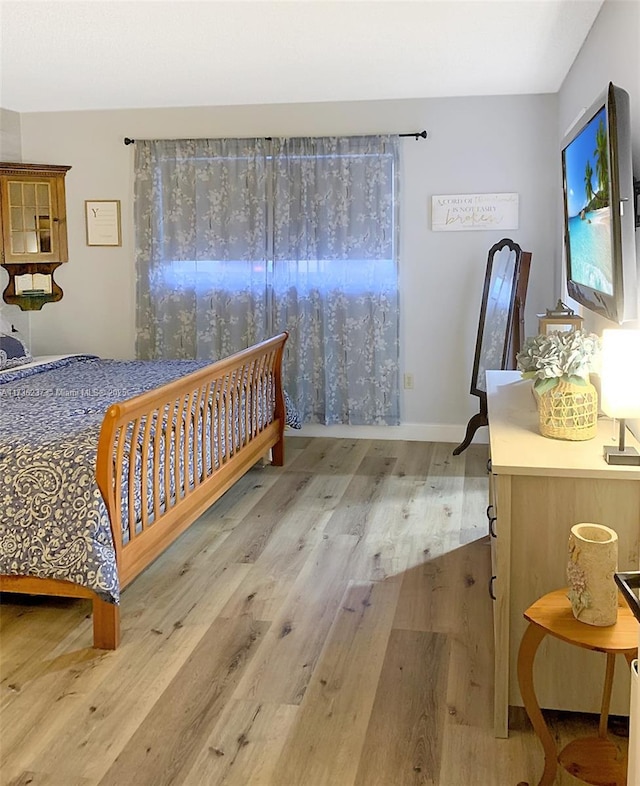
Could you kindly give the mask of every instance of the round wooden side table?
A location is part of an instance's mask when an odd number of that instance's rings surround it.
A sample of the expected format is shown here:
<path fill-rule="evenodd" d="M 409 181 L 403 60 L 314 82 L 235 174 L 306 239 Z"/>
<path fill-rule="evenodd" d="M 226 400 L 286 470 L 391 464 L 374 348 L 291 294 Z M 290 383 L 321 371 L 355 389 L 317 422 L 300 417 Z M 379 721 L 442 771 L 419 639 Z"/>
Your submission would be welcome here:
<path fill-rule="evenodd" d="M 613 626 L 599 627 L 580 622 L 574 618 L 565 588 L 547 594 L 530 606 L 524 614 L 529 623 L 520 644 L 517 668 L 519 685 L 525 709 L 544 750 L 545 762 L 544 770 L 538 786 L 551 786 L 556 776 L 558 763 L 574 777 L 593 786 L 626 786 L 627 760 L 621 758 L 617 748 L 607 737 L 608 718 L 616 654 L 624 655 L 629 665 L 637 655 L 638 623 L 620 595 L 617 621 Z M 533 664 L 538 647 L 547 634 L 574 645 L 606 654 L 606 667 L 598 736 L 581 738 L 571 742 L 558 753 L 537 700 L 533 678 Z M 529 786 L 522 781 L 518 786 Z"/>

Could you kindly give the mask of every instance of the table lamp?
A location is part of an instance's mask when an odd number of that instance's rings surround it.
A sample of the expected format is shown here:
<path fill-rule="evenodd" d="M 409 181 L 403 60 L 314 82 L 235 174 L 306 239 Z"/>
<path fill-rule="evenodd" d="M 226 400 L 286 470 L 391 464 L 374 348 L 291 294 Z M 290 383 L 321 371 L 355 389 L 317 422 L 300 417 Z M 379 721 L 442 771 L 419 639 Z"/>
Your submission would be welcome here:
<path fill-rule="evenodd" d="M 619 420 L 619 443 L 616 447 L 604 446 L 604 457 L 607 463 L 619 465 L 640 465 L 640 455 L 634 447 L 625 447 L 625 420 L 629 418 L 640 418 L 640 330 L 613 329 L 603 331 L 602 340 L 601 385 L 601 407 L 604 413 Z"/>

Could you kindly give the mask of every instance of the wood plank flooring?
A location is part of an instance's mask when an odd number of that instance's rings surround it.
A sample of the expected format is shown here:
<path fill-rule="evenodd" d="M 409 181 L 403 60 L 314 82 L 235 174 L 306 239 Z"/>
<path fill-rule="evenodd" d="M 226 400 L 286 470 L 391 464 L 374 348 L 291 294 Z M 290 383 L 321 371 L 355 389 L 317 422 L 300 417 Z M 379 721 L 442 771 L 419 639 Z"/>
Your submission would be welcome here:
<path fill-rule="evenodd" d="M 514 709 L 509 740 L 495 740 L 492 730 L 493 656 L 487 505 L 486 447 L 474 445 L 455 458 L 450 444 L 289 437 L 285 468 L 257 465 L 122 594 L 123 645 L 115 653 L 92 650 L 88 602 L 3 596 L 0 614 L 0 786 L 362 786 L 514 786 L 522 781 L 536 784 L 542 771 L 542 750 L 523 712 Z M 597 733 L 597 718 L 548 712 L 551 730 L 561 746 L 578 735 Z M 625 749 L 625 723 L 618 720 L 616 742 Z M 556 783 L 567 786 L 578 782 L 563 772 Z"/>

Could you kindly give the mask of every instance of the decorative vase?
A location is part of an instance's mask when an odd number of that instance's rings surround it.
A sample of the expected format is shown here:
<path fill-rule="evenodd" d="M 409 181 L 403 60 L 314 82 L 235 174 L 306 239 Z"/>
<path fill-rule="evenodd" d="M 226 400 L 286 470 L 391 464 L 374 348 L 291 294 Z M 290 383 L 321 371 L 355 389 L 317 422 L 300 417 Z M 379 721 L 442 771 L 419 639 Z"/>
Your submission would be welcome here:
<path fill-rule="evenodd" d="M 585 385 L 578 385 L 561 379 L 553 388 L 540 395 L 538 403 L 539 427 L 540 433 L 544 436 L 560 439 L 575 440 L 587 440 L 595 437 L 597 430 L 597 414 L 598 406 L 596 389 L 588 380 Z"/>
<path fill-rule="evenodd" d="M 613 574 L 617 571 L 618 551 L 618 537 L 615 531 L 603 525 L 590 523 L 580 523 L 572 526 L 569 538 L 567 576 L 569 587 L 568 598 L 571 603 L 574 617 L 582 622 L 597 626 L 613 625 L 617 620 L 618 593 Z"/>

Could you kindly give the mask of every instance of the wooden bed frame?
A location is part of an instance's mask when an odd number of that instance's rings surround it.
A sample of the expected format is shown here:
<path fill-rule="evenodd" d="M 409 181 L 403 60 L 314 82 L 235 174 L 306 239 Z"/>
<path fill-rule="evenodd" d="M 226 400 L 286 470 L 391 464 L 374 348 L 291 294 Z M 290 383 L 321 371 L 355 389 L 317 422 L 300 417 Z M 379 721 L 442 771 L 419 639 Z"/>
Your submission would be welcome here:
<path fill-rule="evenodd" d="M 273 465 L 281 466 L 284 462 L 285 405 L 281 374 L 283 352 L 288 333 L 283 333 L 175 381 L 109 407 L 101 426 L 96 465 L 96 479 L 109 513 L 121 591 L 157 557 L 214 502 L 271 449 Z M 27 594 L 90 598 L 93 604 L 93 647 L 103 649 L 116 649 L 120 640 L 119 606 L 102 600 L 93 591 L 68 581 L 27 576 L 0 575 L 0 591 Z M 143 502 L 137 515 L 134 499 L 136 487 Z M 135 473 L 136 468 L 147 467 L 148 471 Z M 171 454 L 173 462 L 163 460 Z"/>

